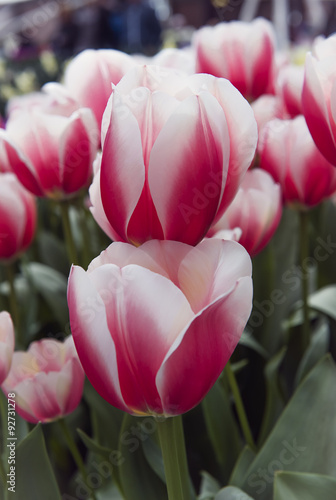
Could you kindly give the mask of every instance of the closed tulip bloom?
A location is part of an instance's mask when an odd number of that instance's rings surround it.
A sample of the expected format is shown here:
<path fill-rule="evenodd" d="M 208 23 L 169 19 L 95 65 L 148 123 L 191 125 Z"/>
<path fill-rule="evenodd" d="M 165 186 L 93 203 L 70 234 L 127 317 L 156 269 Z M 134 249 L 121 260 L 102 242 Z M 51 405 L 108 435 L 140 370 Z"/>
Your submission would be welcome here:
<path fill-rule="evenodd" d="M 292 120 L 272 120 L 266 124 L 259 142 L 260 166 L 271 174 L 275 181 L 281 185 L 284 202 L 294 204 L 298 204 L 302 207 L 310 207 L 316 205 L 333 194 L 336 189 L 336 170 L 325 158 L 317 148 L 309 132 L 303 116 L 299 116 Z"/>
<path fill-rule="evenodd" d="M 247 23 L 239 21 L 235 21 L 228 23 L 220 23 L 213 27 L 202 27 L 196 34 L 194 39 L 196 50 L 196 71 L 200 73 L 208 73 L 218 77 L 228 78 L 234 86 L 247 98 L 256 98 L 267 92 L 268 88 L 272 86 L 274 55 L 274 31 L 271 23 L 264 19 L 259 18 L 251 22 Z"/>
<path fill-rule="evenodd" d="M 304 83 L 303 88 L 302 99 L 303 113 L 312 136 L 318 148 L 328 161 L 336 166 L 336 63 L 336 34 L 325 40 L 318 40 L 315 45 L 313 53 L 308 53 L 306 58 Z"/>
<path fill-rule="evenodd" d="M 241 181 L 253 158 L 257 140 L 257 129 L 252 110 L 248 103 L 227 80 L 215 78 L 209 75 L 197 75 L 182 77 L 165 69 L 153 67 L 138 67 L 128 73 L 114 89 L 104 115 L 102 123 L 102 149 L 101 166 L 97 165 L 99 175 L 95 176 L 91 199 L 93 215 L 99 211 L 98 223 L 100 223 L 102 206 L 112 231 L 117 235 L 116 239 L 138 245 L 150 239 L 170 239 L 196 245 L 204 236 L 215 218 L 219 217 L 235 196 Z"/>
<path fill-rule="evenodd" d="M 304 78 L 304 67 L 292 64 L 281 69 L 278 76 L 277 89 L 277 93 L 280 97 L 287 115 L 292 118 L 301 114 L 302 114 L 302 93 Z"/>
<path fill-rule="evenodd" d="M 76 56 L 67 66 L 64 77 L 64 84 L 74 98 L 79 102 L 81 106 L 90 108 L 94 113 L 98 126 L 100 127 L 102 116 L 111 93 L 112 88 L 112 84 L 117 84 L 127 71 L 137 64 L 132 57 L 120 51 L 109 49 L 101 49 L 99 50 L 87 49 Z"/>
<path fill-rule="evenodd" d="M 93 261 L 86 272 L 75 265 L 70 272 L 68 291 L 68 301 L 71 327 L 79 357 L 89 380 L 102 397 L 112 405 L 134 415 L 153 414 L 169 416 L 185 413 L 199 403 L 215 382 L 236 347 L 251 310 L 252 295 L 251 262 L 247 252 L 236 241 L 206 240 L 194 247 L 179 242 L 152 240 L 137 248 L 125 243 L 113 243 Z"/>
<path fill-rule="evenodd" d="M 207 235 L 208 237 L 221 238 L 226 239 L 226 231 L 232 229 L 237 228 L 241 228 L 241 234 L 238 241 L 248 252 L 253 257 L 262 250 L 269 242 L 276 230 L 280 221 L 282 213 L 282 198 L 280 186 L 274 182 L 273 178 L 266 171 L 256 168 L 247 172 L 242 184 L 234 200 L 225 212 L 221 219 L 211 228 Z"/>
<path fill-rule="evenodd" d="M 8 374 L 11 365 L 13 353 L 14 352 L 15 336 L 13 323 L 11 317 L 9 313 L 5 311 L 0 312 L 0 385 L 5 380 Z"/>
<path fill-rule="evenodd" d="M 13 259 L 26 250 L 32 241 L 35 231 L 37 214 L 35 198 L 20 184 L 14 174 L 10 173 L 2 173 L 0 176 L 0 260 L 6 260 Z"/>
<path fill-rule="evenodd" d="M 81 400 L 85 375 L 79 361 L 72 337 L 68 337 L 63 343 L 53 339 L 45 339 L 32 343 L 26 352 L 16 351 L 13 356 L 11 369 L 8 376 L 2 385 L 3 392 L 14 392 L 16 396 L 16 411 L 27 421 L 33 423 L 46 423 L 65 416 L 75 410 Z"/>
<path fill-rule="evenodd" d="M 46 111 L 38 107 L 35 107 L 13 113 L 7 123 L 6 131 L 0 131 L 0 147 L 4 148 L 11 168 L 23 185 L 36 196 L 63 199 L 74 195 L 83 188 L 87 187 L 92 175 L 92 164 L 97 152 L 99 140 L 99 135 L 95 120 L 91 110 L 84 108 L 79 109 L 68 116 L 67 107 L 64 115 Z"/>

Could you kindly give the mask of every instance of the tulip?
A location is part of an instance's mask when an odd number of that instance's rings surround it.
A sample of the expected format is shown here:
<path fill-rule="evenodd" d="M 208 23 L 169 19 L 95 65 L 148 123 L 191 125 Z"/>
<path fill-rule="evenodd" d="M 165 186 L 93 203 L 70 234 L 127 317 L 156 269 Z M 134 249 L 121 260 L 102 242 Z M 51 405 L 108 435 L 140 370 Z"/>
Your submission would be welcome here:
<path fill-rule="evenodd" d="M 218 77 L 228 78 L 234 86 L 247 98 L 256 98 L 265 93 L 272 84 L 274 56 L 274 31 L 271 23 L 261 18 L 259 18 L 250 23 L 238 21 L 227 23 L 220 23 L 213 27 L 204 27 L 196 32 L 194 42 L 196 49 L 196 71 L 200 73 L 208 73 Z"/>
<path fill-rule="evenodd" d="M 9 165 L 20 181 L 27 189 L 37 196 L 63 199 L 75 195 L 78 191 L 87 186 L 92 175 L 92 164 L 97 152 L 99 137 L 94 117 L 90 109 L 83 108 L 79 109 L 68 116 L 68 107 L 64 111 L 65 115 L 52 112 L 34 106 L 30 108 L 15 112 L 11 115 L 7 123 L 6 131 L 0 130 L 0 145 L 5 151 Z"/>
<path fill-rule="evenodd" d="M 27 352 L 16 351 L 13 356 L 11 370 L 2 385 L 3 391 L 16 394 L 16 411 L 27 421 L 33 423 L 45 423 L 63 417 L 75 410 L 81 399 L 84 381 L 84 373 L 75 349 L 72 337 L 68 337 L 64 342 L 53 339 L 44 339 L 31 344 Z"/>
<path fill-rule="evenodd" d="M 99 394 L 113 406 L 135 415 L 145 414 L 176 415 L 186 412 L 198 404 L 215 382 L 236 347 L 250 313 L 252 297 L 251 262 L 247 253 L 236 241 L 206 240 L 194 247 L 178 242 L 152 240 L 137 248 L 129 244 L 116 242 L 111 244 L 100 256 L 93 260 L 86 273 L 81 267 L 73 266 L 69 277 L 68 298 L 71 328 L 79 358 L 90 381 Z"/>
<path fill-rule="evenodd" d="M 195 73 L 195 53 L 193 49 L 188 47 L 187 49 L 170 48 L 166 48 L 157 53 L 151 60 L 151 64 L 157 66 L 170 67 L 184 72 L 191 75 L 191 74 Z"/>
<path fill-rule="evenodd" d="M 138 67 L 129 72 L 114 89 L 104 115 L 102 123 L 102 147 L 101 166 L 97 165 L 92 194 L 93 215 L 99 211 L 98 224 L 103 218 L 102 209 L 105 213 L 105 221 L 116 235 L 116 239 L 138 245 L 150 239 L 171 239 L 194 245 L 203 238 L 215 218 L 220 216 L 235 196 L 241 181 L 253 158 L 257 140 L 257 129 L 252 110 L 248 103 L 228 81 L 207 75 L 180 76 L 166 69 L 155 67 Z"/>
<path fill-rule="evenodd" d="M 241 228 L 241 234 L 238 241 L 248 252 L 252 257 L 258 253 L 268 244 L 276 230 L 280 221 L 282 213 L 282 199 L 280 186 L 274 182 L 273 178 L 266 172 L 258 168 L 256 168 L 247 172 L 243 182 L 234 200 L 225 212 L 223 216 L 210 230 L 207 236 L 226 239 L 226 231 Z"/>
<path fill-rule="evenodd" d="M 24 189 L 12 173 L 2 173 L 0 176 L 0 260 L 4 260 L 13 259 L 28 248 L 34 236 L 36 224 L 36 205 L 34 197 Z"/>
<path fill-rule="evenodd" d="M 306 58 L 304 83 L 303 87 L 302 100 L 303 113 L 312 136 L 318 148 L 328 161 L 336 166 L 336 66 L 335 62 L 336 58 L 336 34 L 325 40 L 318 40 L 315 45 L 313 53 L 308 53 Z"/>
<path fill-rule="evenodd" d="M 281 69 L 278 76 L 277 93 L 280 97 L 288 117 L 294 117 L 302 114 L 302 105 L 301 101 L 304 77 L 304 70 L 303 66 L 299 66 L 292 64 Z"/>
<path fill-rule="evenodd" d="M 68 65 L 65 72 L 64 81 L 65 86 L 81 106 L 90 108 L 94 113 L 98 127 L 100 127 L 102 116 L 112 90 L 112 84 L 117 84 L 127 71 L 136 64 L 132 57 L 122 52 L 110 49 L 103 49 L 97 50 L 87 49 L 76 56 Z"/>
<path fill-rule="evenodd" d="M 281 185 L 284 202 L 292 204 L 298 204 L 302 207 L 312 207 L 332 195 L 336 189 L 336 170 L 324 157 L 319 151 L 311 137 L 303 116 L 299 116 L 292 120 L 272 120 L 266 124 L 259 142 L 260 166 L 271 174 L 274 179 Z"/>
<path fill-rule="evenodd" d="M 10 369 L 11 364 L 14 350 L 15 338 L 13 322 L 9 313 L 5 311 L 0 312 L 0 383 L 1 385 L 6 378 Z"/>

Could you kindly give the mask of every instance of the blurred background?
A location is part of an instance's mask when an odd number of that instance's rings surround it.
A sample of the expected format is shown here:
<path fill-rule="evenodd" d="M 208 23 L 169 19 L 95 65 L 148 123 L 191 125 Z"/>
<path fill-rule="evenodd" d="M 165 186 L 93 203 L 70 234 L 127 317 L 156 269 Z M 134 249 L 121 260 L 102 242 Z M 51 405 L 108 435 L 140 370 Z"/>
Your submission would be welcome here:
<path fill-rule="evenodd" d="M 39 89 L 47 81 L 59 79 L 62 73 L 67 60 L 86 48 L 112 48 L 131 53 L 140 53 L 151 56 L 164 47 L 184 47 L 189 44 L 195 30 L 203 25 L 238 19 L 250 22 L 254 17 L 263 16 L 273 21 L 277 35 L 279 48 L 285 48 L 292 42 L 308 45 L 315 36 L 321 34 L 328 35 L 336 30 L 336 0 L 123 0 L 48 0 L 0 1 L 0 113 L 4 113 L 5 102 L 14 95 Z"/>

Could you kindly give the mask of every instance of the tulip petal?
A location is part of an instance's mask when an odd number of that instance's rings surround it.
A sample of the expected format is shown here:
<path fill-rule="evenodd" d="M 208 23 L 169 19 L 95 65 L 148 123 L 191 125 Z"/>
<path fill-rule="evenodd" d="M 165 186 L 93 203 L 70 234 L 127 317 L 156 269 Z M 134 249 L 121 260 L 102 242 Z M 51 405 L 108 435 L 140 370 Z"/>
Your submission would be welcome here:
<path fill-rule="evenodd" d="M 163 405 L 165 415 L 172 415 L 186 412 L 198 404 L 215 382 L 235 349 L 249 316 L 252 305 L 252 282 L 250 277 L 242 277 L 233 288 L 197 315 L 186 330 L 182 333 L 168 352 L 156 377 L 156 383 Z"/>
<path fill-rule="evenodd" d="M 116 349 L 116 357 L 121 391 L 124 400 L 128 407 L 137 411 L 161 413 L 162 409 L 160 400 L 155 385 L 155 376 L 168 350 L 185 326 L 194 316 L 186 299 L 182 293 L 171 281 L 160 275 L 138 266 L 130 265 L 120 270 L 114 265 L 110 264 L 98 268 L 90 273 L 90 280 L 103 298 L 106 310 L 108 327 Z"/>
<path fill-rule="evenodd" d="M 88 274 L 80 267 L 73 266 L 70 273 L 68 288 L 68 300 L 71 330 L 80 361 L 92 385 L 101 396 L 111 404 L 124 411 L 128 411 L 121 393 L 117 365 L 115 344 L 109 332 L 104 302 L 92 283 Z"/>
<path fill-rule="evenodd" d="M 217 211 L 222 187 L 226 180 L 230 148 L 226 121 L 222 110 L 216 99 L 208 93 L 203 92 L 198 96 L 192 96 L 183 101 L 167 121 L 156 141 L 151 152 L 148 174 L 148 182 L 156 210 L 164 231 L 164 238 L 193 244 L 201 239 L 209 227 Z"/>
<path fill-rule="evenodd" d="M 110 125 L 105 138 L 101 167 L 101 197 L 105 213 L 112 227 L 123 238 L 127 242 L 127 226 L 144 188 L 145 180 L 145 167 L 142 153 L 141 136 L 137 121 L 129 109 L 123 104 L 117 103 L 119 96 L 114 92 L 113 110 Z"/>

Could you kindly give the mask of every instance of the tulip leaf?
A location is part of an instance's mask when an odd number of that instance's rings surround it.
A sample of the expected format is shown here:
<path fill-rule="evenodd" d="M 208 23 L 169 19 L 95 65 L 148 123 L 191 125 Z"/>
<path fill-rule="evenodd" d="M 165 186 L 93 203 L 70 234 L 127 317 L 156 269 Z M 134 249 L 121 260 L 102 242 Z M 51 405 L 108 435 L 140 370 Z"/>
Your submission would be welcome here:
<path fill-rule="evenodd" d="M 241 450 L 242 444 L 237 425 L 232 412 L 229 394 L 223 386 L 223 381 L 221 377 L 206 396 L 202 403 L 202 407 L 208 434 L 223 476 L 224 485 L 228 479 Z"/>
<path fill-rule="evenodd" d="M 129 500 L 142 500 L 146 497 L 146 500 L 167 500 L 166 486 L 149 465 L 144 454 L 141 442 L 147 439 L 150 432 L 149 426 L 146 426 L 147 432 L 144 432 L 144 427 L 140 425 L 139 419 L 126 414 L 123 423 L 120 436 L 119 450 L 123 459 L 123 461 L 119 468 L 119 475 L 124 496 Z M 156 425 L 155 420 L 151 417 L 147 418 L 153 420 L 153 424 L 152 428 L 155 429 Z"/>
<path fill-rule="evenodd" d="M 42 499 L 55 500 L 61 500 L 60 493 L 58 487 L 48 456 L 42 431 L 41 425 L 37 425 L 18 445 L 16 451 L 16 462 L 15 466 L 16 478 L 15 497 L 19 499 L 32 500 Z M 8 492 L 8 500 L 14 497 Z"/>
<path fill-rule="evenodd" d="M 67 281 L 66 277 L 57 271 L 43 264 L 33 262 L 23 266 L 24 273 L 26 274 L 28 280 L 45 301 L 53 313 L 54 317 L 59 323 L 64 328 L 68 321 L 67 290 Z"/>
<path fill-rule="evenodd" d="M 222 489 L 218 492 L 214 498 L 214 500 L 255 500 L 250 496 L 248 495 L 238 488 L 237 488 L 233 486 L 229 486 Z"/>
<path fill-rule="evenodd" d="M 330 285 L 325 287 L 310 295 L 308 301 L 309 307 L 329 317 L 335 321 L 336 319 L 336 285 Z"/>
<path fill-rule="evenodd" d="M 275 355 L 272 357 L 266 365 L 264 371 L 266 382 L 266 391 L 267 391 L 265 407 L 261 429 L 259 434 L 258 443 L 259 445 L 263 443 L 280 415 L 285 405 L 283 394 L 281 388 L 281 382 L 279 378 L 279 368 L 284 358 L 286 351 L 286 346 Z"/>
<path fill-rule="evenodd" d="M 148 439 L 142 440 L 142 446 L 145 457 L 148 463 L 158 476 L 164 483 L 166 482 L 164 468 L 163 460 L 161 450 L 159 446 L 155 441 L 151 435 L 148 435 Z"/>
<path fill-rule="evenodd" d="M 239 341 L 240 344 L 253 350 L 259 354 L 262 358 L 268 359 L 269 355 L 268 353 L 260 343 L 250 334 L 246 331 L 244 331 Z"/>
<path fill-rule="evenodd" d="M 53 233 L 46 231 L 40 231 L 37 241 L 39 256 L 41 263 L 65 275 L 69 274 L 69 263 L 64 243 L 61 242 Z"/>
<path fill-rule="evenodd" d="M 106 459 L 109 459 L 111 454 L 111 450 L 98 444 L 95 440 L 91 439 L 85 432 L 80 429 L 77 429 L 77 432 L 83 443 L 84 443 L 88 450 L 92 452 L 101 456 Z"/>
<path fill-rule="evenodd" d="M 201 474 L 202 478 L 201 482 L 200 493 L 198 497 L 198 500 L 213 500 L 213 499 L 216 494 L 220 489 L 220 485 L 218 481 L 205 471 L 202 471 Z"/>
<path fill-rule="evenodd" d="M 303 379 L 316 364 L 328 351 L 330 335 L 328 323 L 322 322 L 311 337 L 310 343 L 307 349 L 304 354 L 297 371 L 295 379 L 295 386 L 298 386 Z"/>
<path fill-rule="evenodd" d="M 333 477 L 315 474 L 284 472 L 278 472 L 275 477 L 274 490 L 274 500 L 314 500 L 318 499 L 329 500 L 335 500 L 336 492 L 336 478 Z"/>
<path fill-rule="evenodd" d="M 330 356 L 328 355 L 319 362 L 298 387 L 276 424 L 273 430 L 247 471 L 243 487 L 246 492 L 260 500 L 270 500 L 272 493 L 272 488 L 275 471 L 282 470 L 322 474 L 336 476 L 336 367 Z"/>
<path fill-rule="evenodd" d="M 247 444 L 242 451 L 236 463 L 229 480 L 229 484 L 233 486 L 241 487 L 243 485 L 245 476 L 248 469 L 251 464 L 255 458 L 256 454 Z"/>

